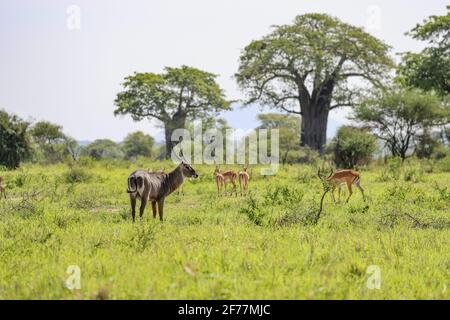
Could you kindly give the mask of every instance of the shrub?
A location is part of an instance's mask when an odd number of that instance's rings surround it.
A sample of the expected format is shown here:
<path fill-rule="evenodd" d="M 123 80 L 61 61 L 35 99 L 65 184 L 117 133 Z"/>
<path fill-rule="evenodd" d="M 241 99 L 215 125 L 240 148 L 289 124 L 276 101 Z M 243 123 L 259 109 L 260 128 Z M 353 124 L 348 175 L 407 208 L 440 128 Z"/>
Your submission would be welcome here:
<path fill-rule="evenodd" d="M 340 167 L 347 168 L 353 168 L 357 165 L 366 164 L 371 160 L 373 154 L 377 149 L 377 141 L 375 137 L 362 129 L 350 126 L 343 126 L 339 128 L 336 136 L 331 144 L 331 148 L 333 151 L 335 164 Z"/>
<path fill-rule="evenodd" d="M 79 167 L 72 167 L 65 173 L 64 174 L 64 178 L 66 182 L 71 184 L 76 183 L 88 182 L 92 179 L 93 175 L 83 168 Z"/>

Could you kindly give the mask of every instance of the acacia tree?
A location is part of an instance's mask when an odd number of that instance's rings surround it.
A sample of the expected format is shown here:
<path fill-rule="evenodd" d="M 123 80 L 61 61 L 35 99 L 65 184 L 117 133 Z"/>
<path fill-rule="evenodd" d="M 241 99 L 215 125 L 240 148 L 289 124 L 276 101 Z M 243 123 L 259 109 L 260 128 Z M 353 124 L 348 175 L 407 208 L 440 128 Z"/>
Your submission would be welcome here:
<path fill-rule="evenodd" d="M 445 124 L 449 122 L 449 110 L 435 94 L 430 92 L 423 92 L 418 89 L 409 90 L 401 89 L 395 89 L 391 91 L 383 91 L 375 94 L 364 101 L 354 109 L 353 119 L 356 120 L 372 130 L 379 139 L 383 140 L 393 156 L 400 157 L 404 160 L 414 138 L 422 131 L 435 126 Z"/>
<path fill-rule="evenodd" d="M 30 131 L 31 136 L 38 147 L 36 151 L 39 156 L 43 157 L 46 161 L 53 162 L 61 161 L 64 155 L 65 151 L 65 146 L 64 142 L 65 136 L 62 130 L 61 126 L 51 123 L 47 121 L 41 121 L 34 124 Z"/>
<path fill-rule="evenodd" d="M 300 132 L 299 128 L 300 118 L 294 115 L 289 115 L 277 113 L 267 113 L 263 114 L 258 114 L 258 120 L 262 123 L 257 129 L 279 129 L 279 147 L 281 155 L 282 164 L 286 164 L 288 160 L 289 154 L 299 149 Z"/>
<path fill-rule="evenodd" d="M 166 67 L 163 74 L 147 73 L 137 73 L 126 78 L 123 85 L 125 90 L 117 95 L 115 102 L 116 106 L 115 115 L 124 114 L 130 114 L 133 120 L 138 121 L 148 118 L 153 118 L 162 122 L 165 130 L 166 157 L 169 157 L 173 147 L 171 137 L 174 130 L 180 128 L 185 128 L 186 121 L 210 116 L 218 111 L 230 109 L 230 103 L 225 100 L 224 93 L 216 82 L 216 75 L 191 67 L 183 66 L 179 68 Z"/>
<path fill-rule="evenodd" d="M 239 85 L 247 94 L 246 104 L 259 103 L 264 106 L 274 107 L 290 113 L 302 115 L 300 144 L 322 152 L 325 145 L 328 115 L 332 109 L 347 106 L 354 106 L 359 86 L 350 78 L 359 78 L 366 82 L 381 86 L 381 81 L 393 64 L 388 54 L 389 46 L 359 28 L 342 22 L 336 18 L 323 14 L 307 14 L 296 17 L 292 25 L 277 26 L 271 34 L 250 43 L 244 50 L 240 58 L 240 65 L 236 78 Z"/>

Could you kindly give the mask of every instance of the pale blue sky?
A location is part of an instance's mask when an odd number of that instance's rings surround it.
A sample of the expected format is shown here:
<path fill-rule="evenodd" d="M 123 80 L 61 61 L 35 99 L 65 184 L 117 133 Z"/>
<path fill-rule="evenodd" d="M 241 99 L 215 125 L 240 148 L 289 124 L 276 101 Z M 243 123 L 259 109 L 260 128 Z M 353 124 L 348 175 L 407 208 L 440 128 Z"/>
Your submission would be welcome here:
<path fill-rule="evenodd" d="M 120 142 L 129 131 L 142 130 L 159 137 L 160 128 L 153 122 L 134 123 L 129 117 L 113 117 L 113 100 L 120 89 L 124 77 L 135 72 L 159 72 L 166 66 L 191 65 L 220 75 L 218 81 L 231 100 L 243 97 L 231 76 L 237 71 L 239 51 L 251 41 L 269 33 L 271 25 L 290 23 L 296 15 L 308 12 L 317 12 L 331 14 L 350 24 L 368 27 L 368 31 L 393 46 L 393 52 L 416 51 L 422 48 L 422 44 L 405 36 L 405 32 L 430 15 L 446 13 L 447 0 L 416 1 L 394 0 L 349 1 L 345 0 L 237 0 L 217 1 L 205 0 L 131 1 L 91 0 L 82 1 L 48 0 L 0 0 L 0 107 L 27 119 L 40 120 L 45 119 L 62 125 L 67 133 L 80 140 L 92 140 L 98 138 L 110 138 Z M 256 126 L 257 108 L 238 109 L 223 115 L 233 127 L 245 130 Z M 70 30 L 67 26 L 68 15 L 66 11 L 70 5 L 76 5 L 81 9 L 80 30 Z M 327 134 L 332 137 L 337 126 L 345 122 L 348 111 L 343 109 L 332 113 Z M 379 24 L 373 22 L 374 13 L 379 12 Z"/>

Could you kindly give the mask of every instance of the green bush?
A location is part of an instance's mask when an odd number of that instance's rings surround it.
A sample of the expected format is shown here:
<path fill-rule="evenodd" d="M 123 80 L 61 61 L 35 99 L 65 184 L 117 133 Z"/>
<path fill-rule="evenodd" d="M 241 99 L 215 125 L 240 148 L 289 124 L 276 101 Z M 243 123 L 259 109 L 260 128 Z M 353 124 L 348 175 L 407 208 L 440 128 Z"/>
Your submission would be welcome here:
<path fill-rule="evenodd" d="M 66 183 L 71 183 L 69 184 L 87 182 L 91 180 L 93 177 L 93 175 L 85 169 L 81 167 L 72 167 L 66 172 L 65 172 L 63 176 Z"/>
<path fill-rule="evenodd" d="M 343 126 L 339 128 L 336 136 L 333 140 L 330 147 L 333 152 L 334 163 L 341 168 L 353 168 L 357 165 L 367 164 L 371 159 L 373 154 L 377 149 L 377 141 L 375 137 L 362 129 L 350 126 Z"/>

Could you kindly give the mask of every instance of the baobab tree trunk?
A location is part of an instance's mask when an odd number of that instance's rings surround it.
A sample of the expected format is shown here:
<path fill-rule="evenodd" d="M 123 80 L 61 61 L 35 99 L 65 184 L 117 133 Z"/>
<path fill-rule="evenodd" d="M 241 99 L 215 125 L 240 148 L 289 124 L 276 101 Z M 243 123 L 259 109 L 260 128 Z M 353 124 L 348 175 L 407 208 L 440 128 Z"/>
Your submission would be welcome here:
<path fill-rule="evenodd" d="M 186 120 L 186 114 L 184 113 L 175 113 L 171 119 L 170 119 L 164 123 L 165 131 L 165 140 L 166 152 L 165 156 L 167 160 L 168 159 L 170 158 L 173 147 L 174 147 L 179 143 L 176 141 L 172 142 L 172 136 L 173 132 L 177 129 L 181 129 L 185 128 Z"/>
<path fill-rule="evenodd" d="M 300 146 L 307 146 L 314 150 L 318 151 L 321 155 L 324 153 L 324 149 L 326 142 L 327 126 L 329 110 L 328 106 L 322 105 L 311 105 L 302 108 L 301 133 L 301 139 Z"/>

